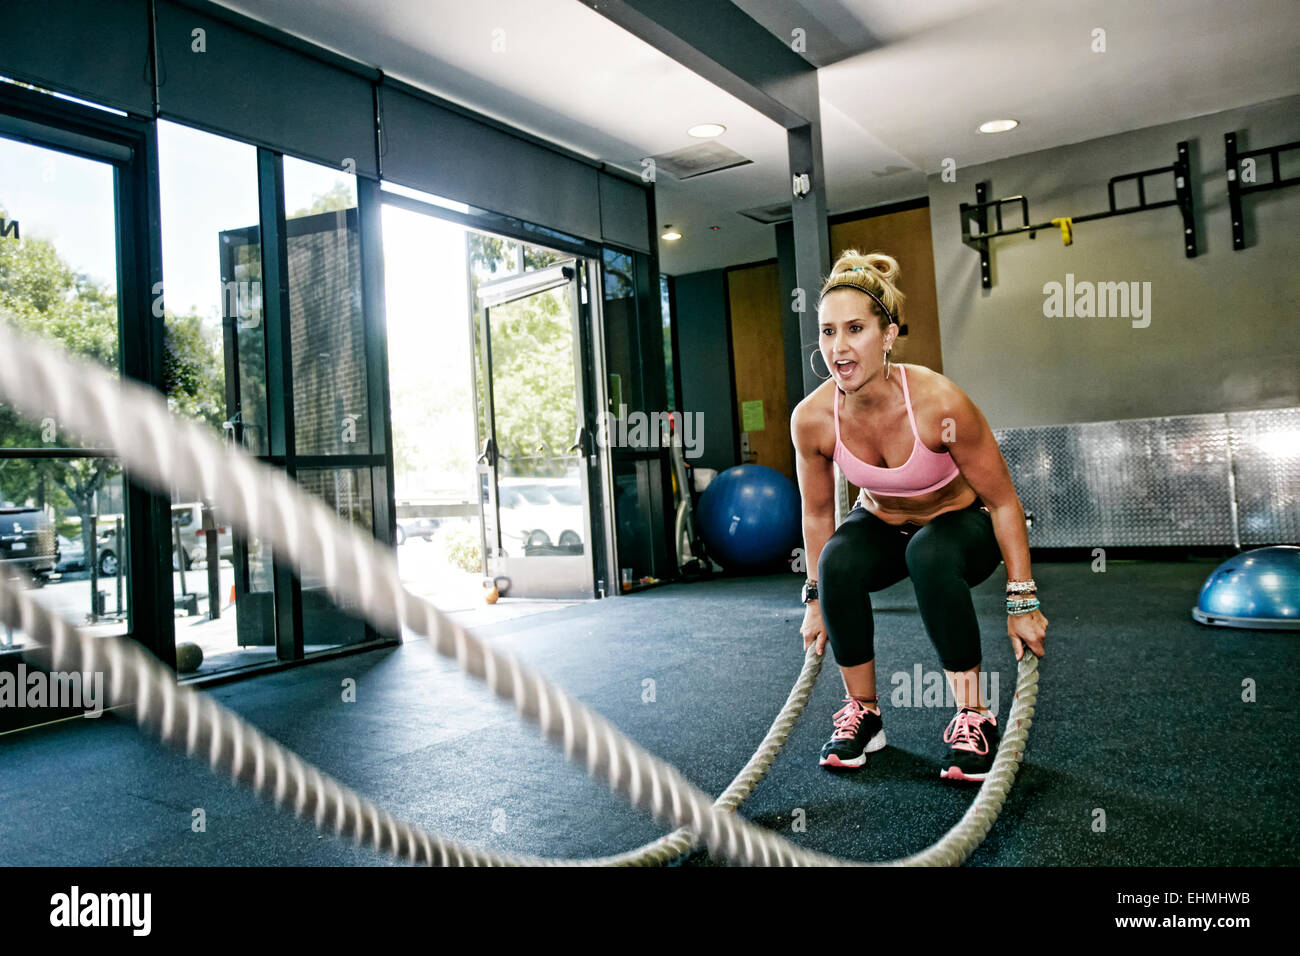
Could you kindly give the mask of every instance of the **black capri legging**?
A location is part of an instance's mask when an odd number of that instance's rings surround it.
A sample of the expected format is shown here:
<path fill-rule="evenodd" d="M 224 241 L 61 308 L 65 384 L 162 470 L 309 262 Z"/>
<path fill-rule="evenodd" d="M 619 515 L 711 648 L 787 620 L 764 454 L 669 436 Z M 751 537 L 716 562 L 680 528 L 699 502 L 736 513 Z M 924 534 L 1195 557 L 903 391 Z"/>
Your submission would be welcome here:
<path fill-rule="evenodd" d="M 978 499 L 966 508 L 941 514 L 924 525 L 907 524 L 899 526 L 888 524 L 858 504 L 835 531 L 820 554 L 817 580 L 822 617 L 837 664 L 846 668 L 866 663 L 874 659 L 874 624 L 869 592 L 881 590 L 911 575 L 922 620 L 946 671 L 972 671 L 981 661 L 980 635 L 970 589 L 989 577 L 1002 559 L 990 516 Z"/>

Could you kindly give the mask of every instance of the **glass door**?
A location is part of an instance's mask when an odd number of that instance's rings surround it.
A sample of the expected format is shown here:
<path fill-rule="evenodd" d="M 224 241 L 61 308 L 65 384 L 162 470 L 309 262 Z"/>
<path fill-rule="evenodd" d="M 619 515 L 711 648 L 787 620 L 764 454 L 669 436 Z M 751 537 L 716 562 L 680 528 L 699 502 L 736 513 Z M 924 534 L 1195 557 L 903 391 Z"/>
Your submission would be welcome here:
<path fill-rule="evenodd" d="M 7 320 L 119 375 L 121 366 L 118 224 L 115 169 L 112 164 L 0 135 L 0 306 Z M 82 447 L 52 414 L 36 420 L 24 418 L 0 404 L 0 574 L 19 577 L 33 587 L 43 588 L 42 600 L 55 611 L 99 634 L 125 634 L 128 630 L 130 586 L 129 515 L 120 460 L 99 450 Z M 25 638 L 0 628 L 0 651 L 24 646 Z"/>
<path fill-rule="evenodd" d="M 484 371 L 478 392 L 484 432 L 478 460 L 479 507 L 482 515 L 484 570 L 505 597 L 588 599 L 596 596 L 595 559 L 602 548 L 593 545 L 591 489 L 599 486 L 595 438 L 589 425 L 589 386 L 580 357 L 592 351 L 584 344 L 583 262 L 571 259 L 478 286 L 478 368 Z"/>

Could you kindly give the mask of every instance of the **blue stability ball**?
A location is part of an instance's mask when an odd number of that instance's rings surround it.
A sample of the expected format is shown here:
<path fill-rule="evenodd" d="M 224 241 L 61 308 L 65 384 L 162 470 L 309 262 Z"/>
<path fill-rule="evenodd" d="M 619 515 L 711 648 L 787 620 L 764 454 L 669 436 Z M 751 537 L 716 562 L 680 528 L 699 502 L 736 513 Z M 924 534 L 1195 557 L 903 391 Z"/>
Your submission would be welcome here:
<path fill-rule="evenodd" d="M 1244 552 L 1222 563 L 1207 579 L 1201 590 L 1197 606 L 1191 611 L 1195 620 L 1207 625 L 1261 629 L 1300 629 L 1300 546 L 1274 546 Z"/>
<path fill-rule="evenodd" d="M 747 464 L 722 471 L 705 489 L 698 506 L 699 528 L 712 556 L 725 568 L 732 570 L 761 570 L 790 559 L 792 550 L 801 544 L 801 506 L 799 494 L 793 484 L 781 473 L 760 465 Z"/>

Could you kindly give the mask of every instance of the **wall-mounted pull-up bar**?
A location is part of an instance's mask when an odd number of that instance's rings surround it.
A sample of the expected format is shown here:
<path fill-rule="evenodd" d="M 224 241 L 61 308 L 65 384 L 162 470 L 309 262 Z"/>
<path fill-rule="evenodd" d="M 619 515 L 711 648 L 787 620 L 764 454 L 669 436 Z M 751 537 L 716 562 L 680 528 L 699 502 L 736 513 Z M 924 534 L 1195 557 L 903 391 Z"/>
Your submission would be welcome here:
<path fill-rule="evenodd" d="M 1237 150 L 1237 132 L 1227 132 L 1225 136 L 1226 169 L 1232 226 L 1233 250 L 1241 250 L 1245 248 L 1243 211 L 1241 197 L 1246 194 L 1282 188 L 1300 183 L 1300 176 L 1281 177 L 1280 154 L 1285 151 L 1300 149 L 1300 141 L 1241 152 Z M 1250 173 L 1240 167 L 1243 161 L 1266 155 L 1270 157 L 1271 181 L 1263 183 L 1257 182 L 1254 175 L 1255 164 L 1249 165 Z"/>
<path fill-rule="evenodd" d="M 1032 240 L 1038 231 L 1059 227 L 1065 245 L 1072 245 L 1073 227 L 1080 223 L 1177 205 L 1182 213 L 1184 251 L 1188 259 L 1197 255 L 1197 245 L 1188 164 L 1188 142 L 1182 141 L 1177 145 L 1178 155 L 1172 165 L 1112 177 L 1108 183 L 1109 207 L 1106 211 L 1079 216 L 1055 218 L 1043 223 L 1031 224 L 1027 197 L 1020 195 L 987 200 L 988 183 L 976 184 L 976 203 L 960 203 L 963 242 L 980 254 L 982 286 L 987 289 L 992 287 L 989 239 L 1027 232 Z M 1170 173 L 1174 176 L 1175 199 L 1147 203 L 1145 180 L 1149 177 Z M 1115 184 L 1136 179 L 1138 204 L 1120 208 L 1116 207 Z M 1004 227 L 1002 221 L 1002 205 L 1019 204 L 1023 224 L 1016 227 Z M 997 229 L 989 232 L 988 211 L 992 207 Z"/>

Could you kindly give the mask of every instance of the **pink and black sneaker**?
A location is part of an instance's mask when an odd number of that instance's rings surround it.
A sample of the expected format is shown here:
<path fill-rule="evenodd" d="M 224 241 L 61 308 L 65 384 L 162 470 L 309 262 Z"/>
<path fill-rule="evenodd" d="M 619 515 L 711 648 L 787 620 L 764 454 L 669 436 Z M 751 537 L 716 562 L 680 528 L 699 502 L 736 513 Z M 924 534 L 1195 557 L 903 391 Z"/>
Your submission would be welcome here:
<path fill-rule="evenodd" d="M 886 742 L 881 716 L 867 708 L 852 696 L 845 698 L 846 705 L 834 714 L 833 719 L 836 729 L 832 736 L 821 750 L 820 765 L 827 768 L 854 769 L 861 768 L 865 762 L 867 754 L 885 748 Z"/>
<path fill-rule="evenodd" d="M 950 722 L 944 734 L 943 742 L 951 745 L 945 769 L 941 770 L 941 778 L 962 781 L 982 782 L 992 766 L 1000 738 L 996 718 L 964 707 Z"/>

